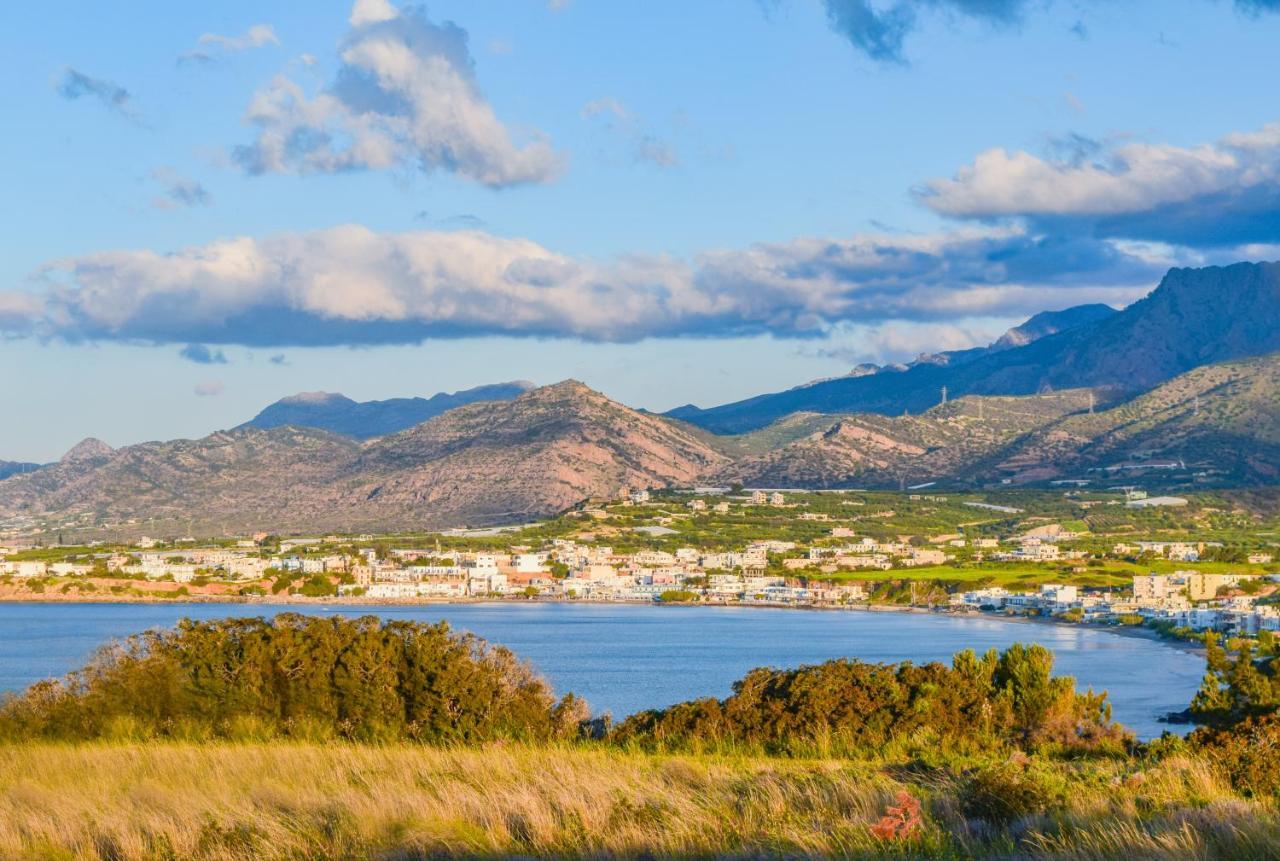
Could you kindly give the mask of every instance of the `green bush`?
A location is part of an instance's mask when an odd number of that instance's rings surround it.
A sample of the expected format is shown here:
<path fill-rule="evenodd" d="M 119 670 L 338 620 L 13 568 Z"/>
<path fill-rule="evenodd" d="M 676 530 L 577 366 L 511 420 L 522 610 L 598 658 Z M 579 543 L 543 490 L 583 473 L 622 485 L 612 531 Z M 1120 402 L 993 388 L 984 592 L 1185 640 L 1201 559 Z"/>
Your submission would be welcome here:
<path fill-rule="evenodd" d="M 364 740 L 481 741 L 502 738 L 548 739 L 573 735 L 586 716 L 584 705 L 570 694 L 557 703 L 546 683 L 506 649 L 491 646 L 471 635 L 452 633 L 445 623 L 430 625 L 365 617 L 353 620 L 283 614 L 272 619 L 229 619 L 205 622 L 184 620 L 173 630 L 143 633 L 103 649 L 89 665 L 61 680 L 39 682 L 20 695 L 0 700 L 0 739 L 187 738 L 260 738 L 289 735 L 295 727 L 313 736 L 324 726 L 332 735 Z"/>
<path fill-rule="evenodd" d="M 1016 761 L 982 769 L 970 776 L 960 792 L 961 808 L 966 816 L 999 826 L 1006 826 L 1026 816 L 1040 814 L 1062 805 L 1063 801 L 1045 777 Z"/>
<path fill-rule="evenodd" d="M 703 699 L 634 714 L 613 729 L 614 740 L 653 747 L 686 748 L 744 745 L 778 753 L 860 754 L 914 738 L 928 737 L 945 749 L 981 751 L 1004 742 L 1023 747 L 1122 748 L 1126 737 L 1122 729 L 1111 723 L 1105 695 L 1076 694 L 1072 678 L 1051 676 L 1052 654 L 1041 646 L 1015 644 L 1002 653 L 990 652 L 980 658 L 970 651 L 957 653 L 950 668 L 942 664 L 874 664 L 844 659 L 791 670 L 755 669 L 733 685 L 733 695 L 723 700 Z"/>

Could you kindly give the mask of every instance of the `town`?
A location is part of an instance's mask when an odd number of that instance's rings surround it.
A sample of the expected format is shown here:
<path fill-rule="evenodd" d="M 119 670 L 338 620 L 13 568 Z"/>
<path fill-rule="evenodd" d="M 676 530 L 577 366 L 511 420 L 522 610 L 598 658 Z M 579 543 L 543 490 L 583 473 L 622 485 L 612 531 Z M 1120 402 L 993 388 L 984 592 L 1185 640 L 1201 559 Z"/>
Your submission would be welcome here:
<path fill-rule="evenodd" d="M 933 494 L 797 493 L 775 490 L 705 488 L 682 491 L 632 490 L 614 499 L 589 501 L 550 523 L 411 536 L 254 536 L 216 541 L 138 537 L 126 543 L 41 546 L 10 536 L 0 548 L 0 600 L 193 600 L 312 601 L 362 603 L 509 600 L 689 603 L 859 609 L 913 608 L 955 613 L 987 613 L 1089 624 L 1144 625 L 1185 632 L 1218 631 L 1241 637 L 1280 631 L 1280 569 L 1273 563 L 1275 534 L 1270 521 L 1237 511 L 1232 515 L 1221 501 L 1148 496 L 1139 490 L 969 498 Z"/>

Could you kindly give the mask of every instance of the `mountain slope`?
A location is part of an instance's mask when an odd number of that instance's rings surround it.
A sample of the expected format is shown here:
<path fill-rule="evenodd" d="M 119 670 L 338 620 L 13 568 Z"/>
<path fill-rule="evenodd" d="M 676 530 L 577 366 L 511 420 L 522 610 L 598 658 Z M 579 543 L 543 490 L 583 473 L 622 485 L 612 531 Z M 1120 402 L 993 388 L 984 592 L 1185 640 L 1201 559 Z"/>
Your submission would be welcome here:
<path fill-rule="evenodd" d="M 968 396 L 936 407 L 918 416 L 844 415 L 821 430 L 770 451 L 743 457 L 719 472 L 716 479 L 757 486 L 822 487 L 860 486 L 889 488 L 935 480 L 952 486 L 1019 484 L 1087 478 L 1096 482 L 1135 480 L 1165 484 L 1204 483 L 1246 485 L 1273 484 L 1280 480 L 1280 353 L 1263 357 L 1205 366 L 1180 375 L 1131 400 L 1090 412 L 1090 390 L 1069 390 L 1023 397 Z"/>
<path fill-rule="evenodd" d="M 408 431 L 379 441 L 365 450 L 354 468 L 360 480 L 356 493 L 385 516 L 396 518 L 424 510 L 437 520 L 487 522 L 545 516 L 593 496 L 614 495 L 627 489 L 686 483 L 726 462 L 727 458 L 672 423 L 626 408 L 574 380 L 532 391 L 511 402 L 484 403 L 460 408 Z"/>
<path fill-rule="evenodd" d="M 1215 480 L 1239 484 L 1273 484 L 1280 480 L 1280 353 L 1263 357 L 1205 366 L 1179 376 L 1130 401 L 1098 413 L 1073 415 L 1035 431 L 993 462 L 975 467 L 991 475 L 1021 480 L 1083 475 L 1091 470 L 1107 474 L 1152 476 L 1163 472 L 1200 473 Z"/>
<path fill-rule="evenodd" d="M 52 519 L 63 525 L 116 525 L 138 521 L 139 531 L 168 534 L 186 531 L 189 522 L 194 532 L 242 531 L 304 522 L 314 512 L 327 486 L 356 455 L 360 444 L 348 438 L 320 430 L 288 427 L 264 431 L 253 428 L 217 433 L 201 439 L 144 443 L 119 449 L 103 456 L 67 458 L 28 475 L 16 476 L 0 486 L 0 512 Z"/>
<path fill-rule="evenodd" d="M 0 485 L 0 515 L 36 518 L 51 525 L 167 535 L 240 533 L 258 530 L 290 532 L 342 529 L 401 529 L 499 523 L 554 514 L 589 497 L 615 494 L 628 488 L 691 482 L 698 474 L 720 468 L 728 459 L 669 422 L 633 411 L 574 381 L 531 391 L 512 401 L 491 401 L 460 407 L 405 432 L 364 443 L 324 430 L 287 426 L 273 429 L 241 428 L 194 440 L 149 443 L 69 458 L 31 474 L 16 476 Z"/>
<path fill-rule="evenodd" d="M 963 361 L 919 362 L 907 368 L 824 381 L 707 410 L 681 408 L 679 418 L 719 433 L 739 433 L 765 426 L 780 417 L 800 411 L 828 413 L 922 411 L 939 402 L 941 386 L 947 386 L 952 398 L 963 394 L 1026 395 L 1050 388 L 1109 387 L 1132 394 L 1203 364 L 1268 353 L 1280 349 L 1280 263 L 1238 264 L 1230 266 L 1171 270 L 1151 294 L 1122 311 L 1039 338 L 1024 346 L 987 351 Z"/>
<path fill-rule="evenodd" d="M 320 392 L 301 393 L 273 403 L 240 427 L 267 429 L 289 425 L 320 428 L 360 439 L 368 439 L 393 433 L 412 427 L 454 408 L 476 402 L 510 400 L 534 388 L 533 384 L 524 380 L 483 386 L 451 393 L 439 393 L 429 398 L 400 398 L 376 401 L 358 402 L 339 394 Z"/>
<path fill-rule="evenodd" d="M 723 469 L 717 478 L 753 486 L 824 488 L 856 486 L 893 488 L 936 480 L 953 481 L 973 464 L 998 453 L 1034 429 L 1050 425 L 1067 414 L 1090 408 L 1090 391 L 1076 390 L 1026 397 L 967 397 L 935 407 L 923 414 L 892 417 L 869 413 L 845 415 L 814 433 L 773 450 L 746 457 Z"/>

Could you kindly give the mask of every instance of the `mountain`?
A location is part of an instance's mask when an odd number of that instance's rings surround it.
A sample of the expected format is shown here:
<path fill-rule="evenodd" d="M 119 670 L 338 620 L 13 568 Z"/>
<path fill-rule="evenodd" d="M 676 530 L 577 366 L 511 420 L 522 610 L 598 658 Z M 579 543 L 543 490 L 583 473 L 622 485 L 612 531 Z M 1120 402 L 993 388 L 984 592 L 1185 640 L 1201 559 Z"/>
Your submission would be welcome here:
<path fill-rule="evenodd" d="M 416 397 L 358 402 L 343 395 L 323 392 L 300 393 L 271 404 L 252 419 L 240 426 L 268 429 L 289 425 L 319 428 L 361 439 L 368 439 L 394 433 L 412 427 L 457 407 L 484 401 L 510 400 L 532 389 L 533 384 L 525 380 L 483 386 L 451 393 L 439 393 L 427 398 Z"/>
<path fill-rule="evenodd" d="M 1022 324 L 1009 330 L 991 345 L 991 349 L 1010 349 L 1023 346 L 1050 335 L 1098 322 L 1119 313 L 1111 307 L 1104 304 L 1087 304 L 1058 311 L 1050 311 L 1038 313 Z"/>
<path fill-rule="evenodd" d="M 890 417 L 872 413 L 842 415 L 834 422 L 830 416 L 820 429 L 778 447 L 743 457 L 721 471 L 715 478 L 726 483 L 739 482 L 749 486 L 821 488 L 859 486 L 892 488 L 938 480 L 955 481 L 976 463 L 1002 452 L 1027 434 L 1076 412 L 1089 410 L 1090 390 L 1071 390 L 1030 397 L 997 397 L 969 396 L 937 406 L 922 414 Z M 776 431 L 771 427 L 728 439 L 754 439 Z M 790 417 L 775 424 L 793 427 Z"/>
<path fill-rule="evenodd" d="M 502 523 L 549 516 L 593 496 L 614 495 L 625 489 L 687 483 L 726 464 L 727 458 L 669 421 L 629 409 L 573 380 L 527 392 L 512 401 L 487 401 L 459 407 L 408 430 L 364 443 L 326 430 L 291 425 L 267 429 L 244 427 L 194 440 L 146 443 L 91 457 L 75 457 L 0 484 L 0 517 L 23 516 L 66 527 L 153 534 L 221 534 L 259 530 L 290 532 L 341 529 L 407 529 Z"/>
<path fill-rule="evenodd" d="M 40 468 L 40 464 L 24 462 L 4 461 L 0 459 L 0 480 L 3 480 L 13 475 L 24 473 Z"/>
<path fill-rule="evenodd" d="M 90 437 L 79 442 L 64 454 L 59 462 L 68 464 L 99 461 L 110 457 L 115 451 L 110 445 L 96 438 Z"/>
<path fill-rule="evenodd" d="M 698 476 L 728 462 L 726 457 L 670 422 L 624 407 L 578 382 L 568 381 L 529 392 L 513 401 L 484 403 L 460 408 L 417 427 L 377 442 L 364 451 L 355 467 L 359 480 L 355 495 L 393 521 L 411 519 L 418 513 L 428 513 L 432 520 L 454 522 L 502 522 L 546 516 L 590 497 L 615 495 L 627 489 L 692 483 Z"/>
<path fill-rule="evenodd" d="M 1191 475 L 1237 486 L 1280 483 L 1280 353 L 1267 356 L 1200 367 L 1168 381 L 1127 402 L 1094 414 L 1078 413 L 1035 430 L 989 464 L 975 464 L 975 468 L 993 477 L 1018 482 L 1080 476 L 1093 472 L 1105 475 L 1150 477 Z"/>
<path fill-rule="evenodd" d="M 933 408 L 918 416 L 846 415 L 815 432 L 769 451 L 740 458 L 719 472 L 716 479 L 756 486 L 795 487 L 894 487 L 936 481 L 949 486 L 993 486 L 1040 483 L 1061 479 L 1088 479 L 1096 483 L 1140 480 L 1162 484 L 1273 484 L 1280 480 L 1280 354 L 1200 367 L 1168 381 L 1135 398 L 1091 413 L 1091 390 L 1068 390 L 1022 397 L 967 396 Z"/>
<path fill-rule="evenodd" d="M 944 385 L 952 398 L 967 394 L 996 395 L 1026 395 L 1049 389 L 1090 387 L 1114 389 L 1113 397 L 1130 396 L 1200 365 L 1280 350 L 1280 263 L 1242 263 L 1229 266 L 1171 270 L 1147 297 L 1114 314 L 1084 312 L 1070 308 L 1067 318 L 1047 322 L 1041 314 L 1006 335 L 1010 343 L 1069 322 L 1070 327 L 1042 335 L 1023 345 L 939 354 L 941 360 L 919 361 L 910 366 L 822 381 L 709 409 L 682 408 L 671 415 L 717 433 L 738 433 L 763 427 L 784 416 L 798 412 L 837 413 L 866 412 L 886 413 L 920 412 L 938 403 Z"/>

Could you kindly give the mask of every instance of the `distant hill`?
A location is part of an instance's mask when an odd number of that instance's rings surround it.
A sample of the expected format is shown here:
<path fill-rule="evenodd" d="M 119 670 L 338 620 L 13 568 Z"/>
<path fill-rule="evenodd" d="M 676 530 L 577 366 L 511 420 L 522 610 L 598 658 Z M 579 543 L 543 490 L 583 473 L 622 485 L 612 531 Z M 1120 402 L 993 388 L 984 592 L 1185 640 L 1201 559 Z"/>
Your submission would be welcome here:
<path fill-rule="evenodd" d="M 1280 349 L 1280 263 L 1242 263 L 1229 266 L 1171 270 L 1150 295 L 1119 312 L 1107 313 L 1090 306 L 1033 318 L 988 348 L 939 354 L 901 368 L 861 369 L 856 375 L 826 380 L 709 409 L 683 407 L 668 414 L 718 433 L 740 433 L 766 426 L 784 416 L 799 412 L 834 413 L 871 412 L 894 414 L 920 412 L 938 403 L 943 385 L 953 398 L 966 394 L 1027 395 L 1050 389 L 1104 387 L 1132 395 L 1198 366 L 1253 355 L 1261 355 Z M 1030 337 L 1030 344 L 1013 345 Z"/>
<path fill-rule="evenodd" d="M 24 473 L 40 468 L 40 464 L 25 462 L 6 461 L 0 460 L 0 480 L 3 480 L 13 475 Z"/>
<path fill-rule="evenodd" d="M 459 407 L 404 432 L 364 443 L 326 430 L 289 425 L 265 430 L 248 426 L 195 440 L 146 443 L 69 459 L 0 484 L 0 516 L 22 515 L 58 524 L 156 535 L 221 534 L 259 530 L 290 532 L 336 529 L 402 529 L 502 523 L 549 516 L 591 497 L 616 494 L 626 489 L 688 483 L 726 463 L 728 459 L 670 422 L 623 407 L 576 381 L 531 390 L 512 401 L 487 401 Z"/>
<path fill-rule="evenodd" d="M 848 414 L 828 419 L 818 430 L 773 449 L 744 457 L 722 470 L 716 477 L 721 482 L 739 482 L 752 486 L 824 488 L 851 486 L 893 488 L 930 481 L 978 478 L 967 474 L 974 464 L 989 459 L 1037 428 L 1047 426 L 1067 415 L 1090 408 L 1090 390 L 1069 390 L 1038 396 L 1010 397 L 969 396 L 934 407 L 923 414 L 891 417 L 873 413 Z M 753 440 L 772 432 L 776 425 L 726 440 Z M 788 427 L 789 417 L 776 424 Z"/>
<path fill-rule="evenodd" d="M 369 439 L 405 430 L 457 407 L 477 402 L 511 400 L 535 387 L 525 380 L 483 386 L 451 393 L 439 393 L 427 398 L 416 397 L 359 402 L 340 394 L 321 392 L 300 393 L 271 404 L 252 419 L 239 427 L 269 429 L 288 425 L 319 428 L 359 439 Z"/>
<path fill-rule="evenodd" d="M 815 487 L 893 487 L 935 481 L 949 486 L 1020 485 L 1063 479 L 1086 479 L 1099 484 L 1139 480 L 1158 483 L 1259 485 L 1280 482 L 1280 353 L 1268 356 L 1200 367 L 1166 382 L 1135 398 L 1090 413 L 1090 390 L 1069 390 L 1023 397 L 969 396 L 935 407 L 918 416 L 845 415 L 824 428 L 772 450 L 741 458 L 720 471 L 716 479 L 760 486 Z M 746 439 L 769 432 L 769 428 L 746 435 Z"/>
<path fill-rule="evenodd" d="M 1196 368 L 1134 398 L 1108 402 L 1094 389 L 1071 389 L 1024 396 L 966 395 L 913 415 L 801 413 L 746 434 L 722 437 L 675 420 L 634 411 L 573 380 L 532 390 L 510 401 L 486 401 L 459 407 L 402 432 L 363 442 L 331 431 L 290 425 L 263 430 L 250 426 L 197 439 L 145 443 L 113 450 L 95 439 L 79 444 L 59 462 L 0 481 L 0 519 L 35 519 L 49 528 L 152 535 L 424 529 L 509 523 L 548 517 L 591 498 L 615 496 L 628 489 L 714 483 L 785 487 L 899 487 L 932 482 L 951 487 L 1019 485 L 1084 478 L 1098 485 L 1135 482 L 1173 486 L 1277 484 L 1280 480 L 1280 353 Z"/>

